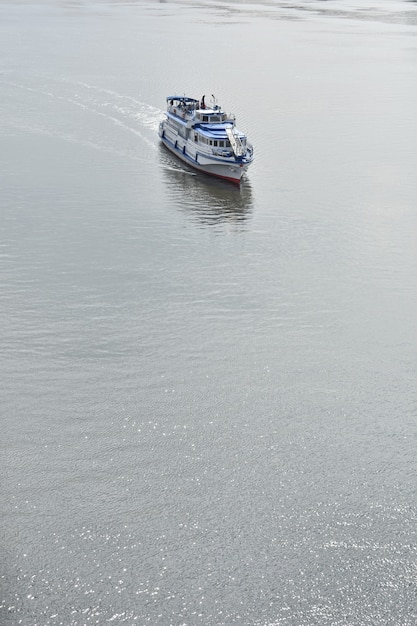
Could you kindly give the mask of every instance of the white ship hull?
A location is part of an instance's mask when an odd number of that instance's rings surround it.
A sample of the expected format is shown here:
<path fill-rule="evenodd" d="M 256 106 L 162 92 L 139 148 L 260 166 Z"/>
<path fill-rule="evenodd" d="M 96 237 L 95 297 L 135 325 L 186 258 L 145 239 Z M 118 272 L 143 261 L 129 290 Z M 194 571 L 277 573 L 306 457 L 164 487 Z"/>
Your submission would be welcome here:
<path fill-rule="evenodd" d="M 217 162 L 197 152 L 193 154 L 186 142 L 181 142 L 177 140 L 177 145 L 166 137 L 161 136 L 162 143 L 174 154 L 185 163 L 189 166 L 204 173 L 235 182 L 239 183 L 243 175 L 249 166 L 249 163 L 236 163 L 232 161 L 226 163 L 224 160 Z"/>
<path fill-rule="evenodd" d="M 234 117 L 227 116 L 217 105 L 210 109 L 201 108 L 198 101 L 190 98 L 180 97 L 167 98 L 168 106 L 166 118 L 160 123 L 159 134 L 161 141 L 169 150 L 190 167 L 207 174 L 238 183 L 253 160 L 253 147 L 247 143 L 246 137 L 235 129 Z"/>

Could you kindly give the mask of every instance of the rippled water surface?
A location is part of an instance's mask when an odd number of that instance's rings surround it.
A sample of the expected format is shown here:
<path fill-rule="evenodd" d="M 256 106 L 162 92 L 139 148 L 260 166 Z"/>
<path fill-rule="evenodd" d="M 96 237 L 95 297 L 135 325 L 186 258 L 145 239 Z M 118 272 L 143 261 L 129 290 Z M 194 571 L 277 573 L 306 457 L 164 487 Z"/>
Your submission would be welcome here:
<path fill-rule="evenodd" d="M 112 624 L 179 626 L 414 626 L 417 622 L 417 389 L 416 385 L 417 253 L 417 3 L 403 0 L 268 1 L 80 2 L 12 2 L 0 0 L 0 337 L 2 509 L 0 623 L 5 626 L 68 626 Z M 240 188 L 190 172 L 158 144 L 157 133 L 167 94 L 215 94 L 255 145 L 256 159 Z"/>

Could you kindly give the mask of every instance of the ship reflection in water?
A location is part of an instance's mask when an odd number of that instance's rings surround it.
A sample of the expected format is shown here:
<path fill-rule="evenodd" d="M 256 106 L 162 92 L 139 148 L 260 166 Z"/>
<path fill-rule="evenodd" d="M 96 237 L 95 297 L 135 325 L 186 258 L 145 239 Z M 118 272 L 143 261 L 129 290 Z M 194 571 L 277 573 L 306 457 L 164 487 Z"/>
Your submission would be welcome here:
<path fill-rule="evenodd" d="M 248 179 L 243 179 L 239 186 L 185 167 L 172 157 L 164 146 L 160 146 L 160 161 L 163 172 L 163 176 L 170 195 L 177 205 L 193 219 L 201 225 L 206 226 L 233 225 L 237 230 L 245 229 L 245 222 L 252 216 L 252 189 Z"/>

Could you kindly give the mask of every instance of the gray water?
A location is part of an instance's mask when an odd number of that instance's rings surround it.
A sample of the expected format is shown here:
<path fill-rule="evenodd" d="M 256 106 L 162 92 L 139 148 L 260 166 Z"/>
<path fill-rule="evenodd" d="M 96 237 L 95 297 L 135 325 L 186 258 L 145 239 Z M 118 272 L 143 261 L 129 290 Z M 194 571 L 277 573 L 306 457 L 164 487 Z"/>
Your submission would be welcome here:
<path fill-rule="evenodd" d="M 286 626 L 409 626 L 417 624 L 417 243 L 417 3 L 398 0 L 267 1 L 79 2 L 0 1 L 0 132 L 1 524 L 1 624 L 31 626 L 108 624 Z M 225 109 L 234 113 L 256 149 L 256 160 L 240 188 L 189 172 L 158 144 L 157 130 L 168 94 L 214 94 Z"/>

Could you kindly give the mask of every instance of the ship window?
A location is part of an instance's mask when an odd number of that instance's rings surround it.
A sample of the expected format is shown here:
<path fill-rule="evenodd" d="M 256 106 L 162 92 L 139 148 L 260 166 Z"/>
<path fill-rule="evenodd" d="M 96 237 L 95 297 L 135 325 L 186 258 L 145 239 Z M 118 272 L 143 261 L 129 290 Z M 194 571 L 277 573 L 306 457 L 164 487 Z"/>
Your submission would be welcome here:
<path fill-rule="evenodd" d="M 207 115 L 203 115 L 203 122 L 208 122 L 208 117 Z"/>
<path fill-rule="evenodd" d="M 194 141 L 197 142 L 198 142 L 198 135 L 196 132 L 194 135 Z"/>
<path fill-rule="evenodd" d="M 217 148 L 218 144 L 217 140 L 214 140 L 214 146 L 216 146 Z"/>

